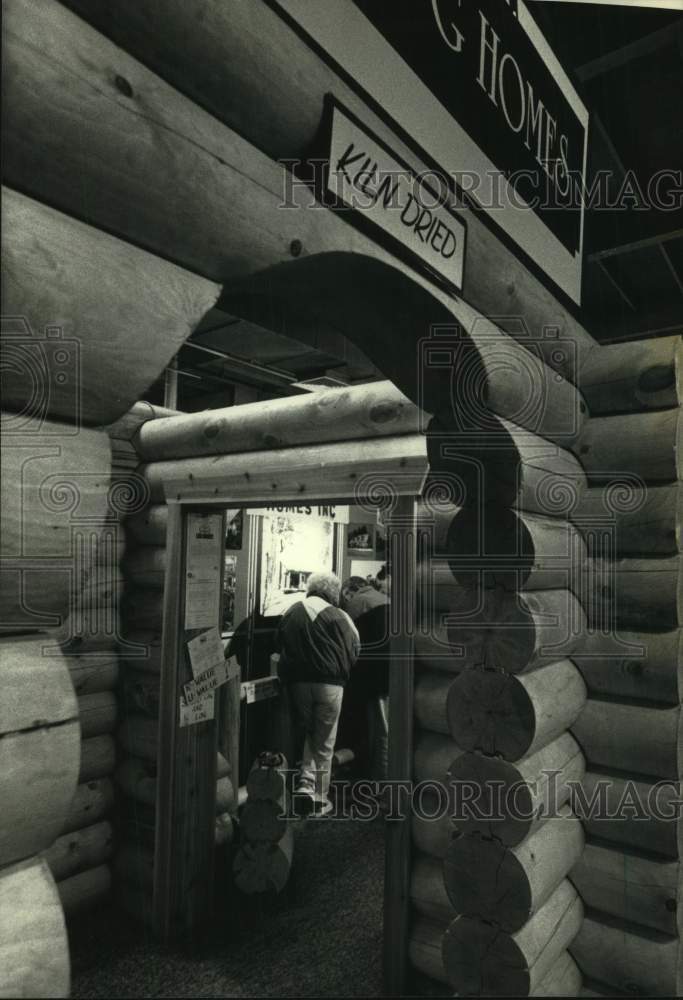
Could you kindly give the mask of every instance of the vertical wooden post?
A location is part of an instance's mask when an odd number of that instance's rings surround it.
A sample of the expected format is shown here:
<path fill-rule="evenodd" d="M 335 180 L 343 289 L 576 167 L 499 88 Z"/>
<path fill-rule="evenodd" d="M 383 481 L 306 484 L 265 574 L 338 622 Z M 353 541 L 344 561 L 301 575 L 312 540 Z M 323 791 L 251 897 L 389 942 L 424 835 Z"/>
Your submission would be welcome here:
<path fill-rule="evenodd" d="M 389 762 L 388 773 L 393 805 L 386 822 L 386 843 L 384 905 L 384 992 L 390 996 L 401 996 L 405 989 L 409 924 L 410 852 L 410 797 L 409 784 L 412 778 L 413 738 L 413 649 L 415 625 L 416 565 L 416 497 L 400 496 L 389 521 L 387 543 L 391 572 L 391 647 L 389 705 Z"/>
<path fill-rule="evenodd" d="M 165 583 L 160 698 L 153 909 L 156 933 L 164 940 L 181 938 L 190 941 L 211 913 L 213 877 L 217 735 L 216 720 L 211 720 L 180 727 L 179 699 L 183 684 L 193 678 L 186 645 L 189 634 L 185 629 L 186 550 L 188 534 L 188 512 L 175 502 L 168 505 L 167 564 Z M 216 540 L 222 562 L 223 534 Z M 221 577 L 215 585 L 221 587 Z"/>

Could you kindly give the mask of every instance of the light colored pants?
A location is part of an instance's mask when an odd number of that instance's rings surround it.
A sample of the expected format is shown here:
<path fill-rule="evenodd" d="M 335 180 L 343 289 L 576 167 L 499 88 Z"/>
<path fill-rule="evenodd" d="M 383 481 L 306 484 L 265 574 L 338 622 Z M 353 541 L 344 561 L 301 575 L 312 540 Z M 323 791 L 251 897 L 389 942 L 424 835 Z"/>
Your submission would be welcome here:
<path fill-rule="evenodd" d="M 325 801 L 329 788 L 331 763 L 334 750 L 338 723 L 341 710 L 344 690 L 341 686 L 314 682 L 296 682 L 291 685 L 291 700 L 296 718 L 305 735 L 303 754 L 297 785 L 312 792 L 319 801 Z"/>
<path fill-rule="evenodd" d="M 367 706 L 367 712 L 370 758 L 370 777 L 372 781 L 386 781 L 388 774 L 388 752 L 389 720 L 388 716 L 389 704 L 388 696 L 377 696 L 369 699 Z"/>

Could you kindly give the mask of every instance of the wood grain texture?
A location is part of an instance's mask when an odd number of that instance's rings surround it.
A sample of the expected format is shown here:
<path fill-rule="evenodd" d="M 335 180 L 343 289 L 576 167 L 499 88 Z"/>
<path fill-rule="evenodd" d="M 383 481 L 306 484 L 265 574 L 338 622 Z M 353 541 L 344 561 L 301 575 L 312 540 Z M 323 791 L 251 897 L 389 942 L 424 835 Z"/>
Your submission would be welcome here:
<path fill-rule="evenodd" d="M 108 734 L 94 736 L 82 741 L 81 748 L 79 780 L 81 784 L 113 774 L 116 764 L 116 745 L 112 736 Z"/>
<path fill-rule="evenodd" d="M 109 860 L 113 852 L 113 829 L 110 822 L 102 821 L 81 829 L 62 835 L 43 853 L 56 882 L 82 871 L 93 868 Z"/>
<path fill-rule="evenodd" d="M 681 927 L 681 869 L 679 860 L 671 861 L 644 856 L 632 851 L 625 851 L 604 843 L 587 843 L 584 851 L 572 870 L 570 878 L 588 907 L 609 915 L 674 936 L 680 935 Z"/>
<path fill-rule="evenodd" d="M 683 544 L 682 530 L 683 520 L 683 484 L 679 482 L 668 485 L 642 487 L 622 479 L 606 485 L 587 489 L 571 512 L 572 519 L 582 533 L 591 554 L 608 557 L 617 555 L 644 556 L 669 555 L 680 551 Z"/>
<path fill-rule="evenodd" d="M 139 449 L 147 462 L 284 448 L 305 444 L 343 441 L 418 433 L 426 423 L 427 417 L 390 382 L 381 381 L 364 385 L 330 389 L 323 393 L 316 393 L 183 415 L 145 423 L 138 433 Z"/>
<path fill-rule="evenodd" d="M 627 704 L 603 699 L 589 699 L 571 728 L 574 736 L 581 746 L 588 764 L 611 770 L 617 769 L 635 775 L 649 775 L 655 778 L 670 778 L 678 780 L 682 777 L 680 757 L 683 751 L 680 741 L 681 707 L 647 707 L 631 703 Z"/>
<path fill-rule="evenodd" d="M 375 482 L 390 483 L 400 492 L 413 495 L 421 492 L 427 472 L 427 460 L 424 439 L 421 435 L 404 435 L 364 441 L 303 446 L 294 452 L 288 449 L 150 463 L 142 471 L 150 486 L 152 499 L 156 504 L 165 498 L 202 503 L 216 503 L 216 497 L 229 495 L 234 504 L 268 497 L 273 503 L 288 500 L 301 500 L 305 497 L 324 499 L 360 495 Z"/>
<path fill-rule="evenodd" d="M 586 685 L 572 660 L 564 659 L 518 676 L 492 671 L 470 670 L 461 673 L 448 692 L 447 713 L 450 733 L 457 744 L 466 750 L 478 750 L 486 754 L 502 756 L 505 760 L 516 761 L 537 751 L 567 730 L 579 715 L 586 701 Z"/>
<path fill-rule="evenodd" d="M 0 551 L 3 561 L 0 577 L 0 627 L 4 632 L 59 627 L 68 610 L 70 595 L 86 583 L 95 570 L 98 543 L 107 519 L 111 455 L 107 434 L 41 418 L 38 406 L 27 413 L 15 416 L 5 411 L 2 418 L 0 537 Z M 8 356 L 6 363 L 10 368 L 13 364 Z M 18 374 L 13 383 L 23 381 Z"/>
<path fill-rule="evenodd" d="M 117 697 L 113 691 L 103 691 L 81 695 L 78 699 L 78 711 L 82 738 L 87 738 L 113 732 L 116 728 L 118 713 Z"/>
<path fill-rule="evenodd" d="M 585 425 L 573 449 L 583 466 L 590 481 L 596 479 L 600 484 L 609 473 L 615 478 L 625 474 L 638 477 L 646 483 L 666 483 L 682 478 L 683 410 L 678 407 L 655 412 L 617 415 L 591 418 Z"/>
<path fill-rule="evenodd" d="M 640 995 L 668 997 L 678 995 L 676 970 L 680 946 L 678 939 L 654 934 L 645 930 L 640 931 L 632 925 L 588 914 L 569 950 L 585 976 L 632 995 L 637 991 Z"/>
<path fill-rule="evenodd" d="M 564 733 L 551 743 L 516 764 L 470 752 L 463 753 L 450 768 L 450 779 L 456 792 L 460 789 L 454 812 L 454 824 L 464 833 L 480 832 L 483 836 L 496 837 L 505 845 L 515 847 L 569 799 L 572 783 L 580 783 L 585 773 L 585 760 L 576 740 L 568 733 Z"/>
<path fill-rule="evenodd" d="M 614 635 L 606 635 L 596 630 L 589 631 L 572 657 L 581 672 L 589 692 L 593 695 L 640 700 L 673 705 L 683 701 L 683 629 L 675 629 L 661 632 L 632 632 L 620 630 Z"/>
<path fill-rule="evenodd" d="M 294 30 L 266 5 L 246 4 L 229 13 L 219 1 L 206 4 L 201 22 L 191 17 L 182 3 L 174 3 L 162 13 L 155 8 L 142 8 L 127 0 L 113 13 L 106 3 L 72 0 L 72 6 L 122 46 L 150 64 L 158 73 L 276 160 L 289 157 L 296 159 L 306 154 L 319 130 L 324 95 L 332 93 L 418 172 L 428 168 Z M 511 251 L 503 247 L 476 216 L 468 214 L 468 257 L 473 263 L 468 270 L 465 297 L 484 314 L 526 319 L 534 348 L 549 364 L 571 374 L 576 372 L 593 341 L 539 281 L 530 275 Z M 569 349 L 559 350 L 556 337 L 544 338 L 542 332 L 550 324 L 558 327 L 560 338 L 569 338 Z M 510 332 L 519 335 L 519 320 L 510 319 Z M 268 65 L 267 75 L 255 67 Z"/>
<path fill-rule="evenodd" d="M 39 857 L 5 868 L 0 874 L 0 994 L 4 997 L 36 997 L 63 998 L 70 996 L 70 973 L 69 950 L 63 911 L 53 878 L 45 861 Z"/>
<path fill-rule="evenodd" d="M 410 895 L 411 904 L 415 911 L 430 919 L 441 922 L 446 922 L 453 919 L 457 913 L 446 891 L 443 873 L 443 865 L 441 861 L 429 855 L 413 854 L 411 872 Z"/>
<path fill-rule="evenodd" d="M 102 864 L 67 877 L 57 884 L 58 892 L 65 914 L 68 918 L 102 904 L 110 897 L 112 886 L 111 867 L 107 864 Z"/>
<path fill-rule="evenodd" d="M 581 599 L 588 616 L 589 624 L 598 629 L 606 631 L 614 628 L 655 631 L 671 629 L 683 624 L 683 557 L 675 555 L 649 559 L 624 558 L 611 560 L 593 558 L 589 562 L 583 575 Z"/>
<path fill-rule="evenodd" d="M 683 401 L 683 341 L 680 335 L 666 337 L 657 337 L 639 341 L 599 346 L 589 352 L 581 368 L 579 382 L 592 414 L 604 414 L 674 407 Z"/>
<path fill-rule="evenodd" d="M 46 380 L 38 387 L 50 392 L 50 416 L 90 424 L 106 424 L 122 416 L 156 379 L 219 295 L 219 286 L 10 189 L 3 189 L 3 210 L 6 222 L 3 240 L 3 307 L 12 315 L 24 316 L 37 337 L 48 327 L 59 327 L 68 346 L 78 344 L 78 355 L 63 384 L 57 377 L 59 365 L 49 354 Z M 11 389 L 3 394 L 5 408 L 22 411 L 30 399 L 25 379 L 15 379 Z M 74 382 L 80 393 L 80 409 L 74 413 Z M 136 365 L 128 363 L 132 353 Z"/>
<path fill-rule="evenodd" d="M 519 931 L 543 905 L 580 860 L 584 846 L 584 835 L 580 822 L 566 805 L 557 817 L 550 818 L 514 848 L 504 847 L 500 842 L 482 837 L 477 833 L 451 839 L 444 863 L 443 876 L 447 893 L 455 911 L 485 919 L 511 933 Z"/>
<path fill-rule="evenodd" d="M 91 825 L 102 819 L 113 811 L 114 803 L 114 788 L 110 778 L 101 778 L 88 780 L 78 785 L 73 797 L 61 833 L 68 833 Z"/>
<path fill-rule="evenodd" d="M 580 898 L 566 878 L 527 923 L 513 935 L 503 933 L 496 926 L 473 917 L 459 916 L 449 926 L 443 938 L 442 950 L 444 966 L 448 980 L 457 993 L 467 995 L 504 996 L 529 996 L 536 989 L 574 939 L 582 924 L 583 908 Z"/>

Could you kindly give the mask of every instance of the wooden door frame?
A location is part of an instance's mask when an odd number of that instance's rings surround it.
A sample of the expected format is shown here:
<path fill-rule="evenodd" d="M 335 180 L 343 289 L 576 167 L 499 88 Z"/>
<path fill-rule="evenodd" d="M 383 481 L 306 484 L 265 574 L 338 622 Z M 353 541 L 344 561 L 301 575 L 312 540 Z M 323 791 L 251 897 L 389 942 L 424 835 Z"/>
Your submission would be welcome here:
<path fill-rule="evenodd" d="M 208 746 L 216 741 L 216 722 L 179 728 L 179 669 L 183 631 L 184 552 L 189 510 L 215 511 L 238 506 L 268 506 L 273 497 L 246 497 L 243 480 L 232 494 L 229 482 L 219 495 L 197 496 L 190 490 L 184 496 L 173 483 L 167 486 L 168 526 L 161 664 L 154 895 L 155 926 L 158 936 L 167 941 L 176 937 L 181 926 L 186 939 L 194 936 L 209 913 L 213 867 L 213 841 L 216 747 L 209 758 Z M 385 989 L 389 995 L 401 995 L 405 989 L 409 920 L 410 844 L 410 812 L 406 795 L 412 777 L 413 711 L 413 644 L 415 613 L 417 491 L 412 476 L 408 481 L 399 475 L 390 487 L 394 499 L 387 535 L 387 551 L 392 561 L 391 613 L 391 656 L 402 663 L 402 669 L 390 671 L 389 780 L 401 788 L 399 817 L 387 821 L 384 895 L 383 958 Z M 199 839 L 211 845 L 198 860 L 179 855 L 180 845 L 189 841 L 178 833 L 182 827 L 196 822 L 199 815 L 207 824 Z M 177 755 L 200 751 L 207 767 L 195 773 L 194 783 L 177 785 Z M 327 497 L 324 483 L 325 469 L 318 474 L 323 501 L 338 503 L 357 503 L 363 498 L 356 494 Z M 278 502 L 296 502 L 300 496 L 278 495 Z M 307 496 L 315 496 L 317 475 L 308 485 Z M 186 900 L 185 912 L 179 914 L 177 908 L 180 900 Z M 194 897 L 186 895 L 194 886 Z"/>

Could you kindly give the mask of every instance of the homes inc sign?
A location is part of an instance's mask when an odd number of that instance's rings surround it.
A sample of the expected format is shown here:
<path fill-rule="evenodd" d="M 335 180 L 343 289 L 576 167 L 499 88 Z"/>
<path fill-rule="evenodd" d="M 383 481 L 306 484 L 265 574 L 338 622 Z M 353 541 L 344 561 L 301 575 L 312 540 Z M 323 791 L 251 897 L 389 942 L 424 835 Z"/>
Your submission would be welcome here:
<path fill-rule="evenodd" d="M 588 116 L 587 111 L 522 0 L 336 0 L 316 4 L 306 0 L 276 1 L 371 100 L 368 105 L 382 114 L 413 149 L 425 154 L 424 164 L 449 178 L 452 189 L 476 202 L 508 237 L 574 301 L 580 303 L 583 208 Z"/>

